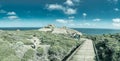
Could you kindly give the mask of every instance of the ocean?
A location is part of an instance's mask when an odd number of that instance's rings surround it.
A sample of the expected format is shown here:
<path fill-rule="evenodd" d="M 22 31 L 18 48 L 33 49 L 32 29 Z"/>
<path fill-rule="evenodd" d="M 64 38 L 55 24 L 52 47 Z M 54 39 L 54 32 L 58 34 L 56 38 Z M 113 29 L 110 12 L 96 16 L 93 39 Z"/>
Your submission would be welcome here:
<path fill-rule="evenodd" d="M 117 29 L 103 29 L 89 28 L 71 28 L 75 30 L 76 30 L 85 34 L 91 34 L 89 35 L 94 34 L 107 34 L 112 33 L 110 34 L 116 33 L 120 33 L 120 28 L 119 30 Z M 7 27 L 9 28 L 0 28 L 0 30 L 17 30 L 17 29 L 25 31 L 23 30 L 37 30 L 41 28 L 39 27 L 9 27 L 11 28 Z"/>
<path fill-rule="evenodd" d="M 3 27 L 5 28 L 0 28 L 0 30 L 11 30 L 9 31 L 15 30 L 19 30 L 17 29 L 22 30 L 24 30 L 22 31 L 27 30 L 36 30 L 42 28 L 40 27 Z"/>
<path fill-rule="evenodd" d="M 74 29 L 85 34 L 111 34 L 109 33 L 113 34 L 116 33 L 120 33 L 120 29 L 102 29 L 90 28 L 72 28 Z"/>

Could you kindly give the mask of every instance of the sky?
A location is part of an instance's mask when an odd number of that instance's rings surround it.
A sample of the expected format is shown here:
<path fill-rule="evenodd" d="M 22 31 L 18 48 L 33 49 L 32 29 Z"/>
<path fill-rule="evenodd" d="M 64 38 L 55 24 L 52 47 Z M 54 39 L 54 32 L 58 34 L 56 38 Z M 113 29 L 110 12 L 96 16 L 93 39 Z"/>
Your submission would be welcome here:
<path fill-rule="evenodd" d="M 73 28 L 109 28 L 120 29 L 120 0 L 0 0 L 0 27 L 41 27 L 50 24 L 54 24 L 59 27 L 64 26 L 70 27 Z"/>

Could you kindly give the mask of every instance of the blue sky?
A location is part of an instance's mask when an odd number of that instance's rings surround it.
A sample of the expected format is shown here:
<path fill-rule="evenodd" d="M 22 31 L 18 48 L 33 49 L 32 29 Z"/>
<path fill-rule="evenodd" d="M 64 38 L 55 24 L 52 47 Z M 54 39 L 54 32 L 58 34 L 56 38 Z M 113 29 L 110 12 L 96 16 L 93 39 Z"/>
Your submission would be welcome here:
<path fill-rule="evenodd" d="M 44 26 L 48 24 L 54 24 L 58 26 L 64 26 L 78 28 L 113 28 L 120 29 L 120 0 L 1 0 L 0 3 L 0 27 L 39 27 Z"/>

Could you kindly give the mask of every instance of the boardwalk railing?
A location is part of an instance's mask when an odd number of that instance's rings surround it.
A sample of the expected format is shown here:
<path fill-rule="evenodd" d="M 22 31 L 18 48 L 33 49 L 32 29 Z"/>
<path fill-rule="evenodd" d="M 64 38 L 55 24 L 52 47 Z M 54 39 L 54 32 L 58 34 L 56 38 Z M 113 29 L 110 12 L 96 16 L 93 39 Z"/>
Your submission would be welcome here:
<path fill-rule="evenodd" d="M 100 61 L 99 58 L 96 47 L 94 42 L 92 40 L 93 44 L 93 45 L 96 56 L 95 55 L 96 61 Z"/>
<path fill-rule="evenodd" d="M 65 57 L 62 61 L 70 61 L 70 60 L 76 53 L 77 51 L 78 53 L 79 47 L 80 49 L 82 44 L 83 46 L 83 41 L 81 44 L 74 49 L 66 56 Z M 96 58 L 93 60 L 98 61 L 100 61 L 99 58 L 95 44 L 91 39 L 93 47 L 95 55 L 94 57 Z M 90 39 L 89 38 L 89 40 L 90 40 Z"/>
<path fill-rule="evenodd" d="M 75 48 L 71 51 L 70 52 L 67 56 L 66 55 L 62 61 L 70 61 L 70 60 L 75 53 L 77 52 L 78 48 L 82 47 L 81 46 L 84 42 L 83 40 L 82 43 Z"/>

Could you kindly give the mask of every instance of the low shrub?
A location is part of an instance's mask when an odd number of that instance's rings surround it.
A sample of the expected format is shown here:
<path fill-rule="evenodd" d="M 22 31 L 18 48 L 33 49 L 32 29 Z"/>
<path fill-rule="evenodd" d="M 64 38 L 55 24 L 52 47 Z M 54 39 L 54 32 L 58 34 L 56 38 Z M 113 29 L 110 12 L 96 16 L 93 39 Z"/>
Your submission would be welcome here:
<path fill-rule="evenodd" d="M 30 58 L 32 60 L 34 56 L 34 50 L 33 49 L 29 49 L 24 55 L 21 61 L 28 61 Z"/>
<path fill-rule="evenodd" d="M 37 49 L 38 54 L 37 52 L 38 57 L 39 56 L 41 56 L 45 53 L 44 52 L 43 48 L 39 47 Z"/>

